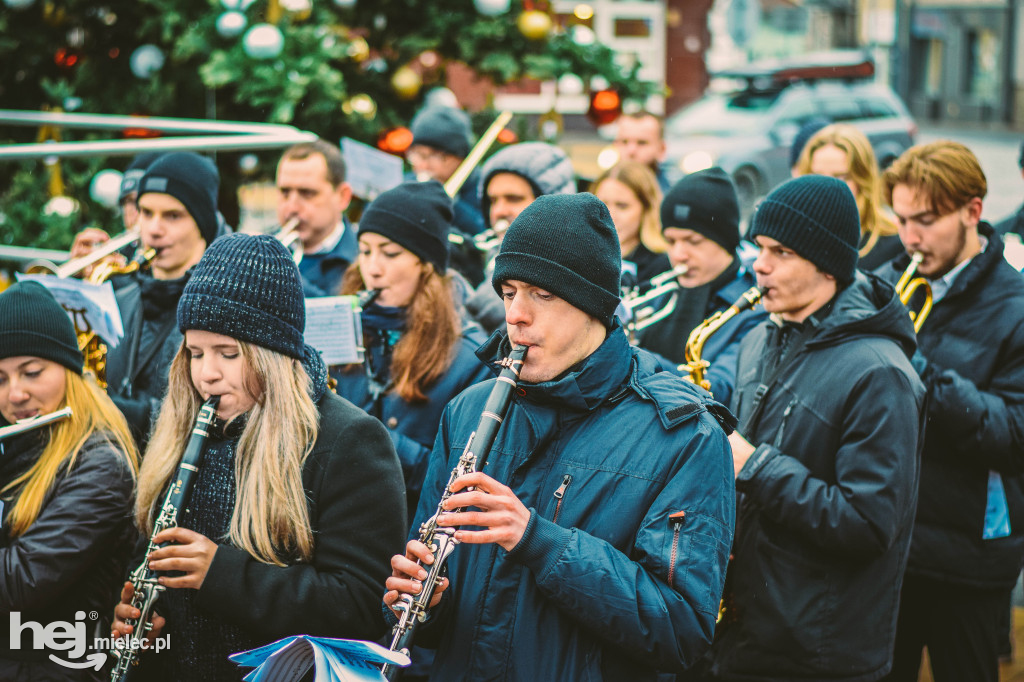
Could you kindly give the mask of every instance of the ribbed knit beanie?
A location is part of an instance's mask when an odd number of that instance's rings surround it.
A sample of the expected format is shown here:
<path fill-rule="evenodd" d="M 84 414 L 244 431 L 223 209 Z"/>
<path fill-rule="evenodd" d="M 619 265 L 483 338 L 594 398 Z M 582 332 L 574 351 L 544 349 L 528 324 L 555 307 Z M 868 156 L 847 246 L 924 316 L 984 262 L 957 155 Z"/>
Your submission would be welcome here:
<path fill-rule="evenodd" d="M 407 182 L 381 194 L 371 202 L 364 212 L 358 226 L 359 234 L 370 233 L 380 234 L 410 251 L 426 262 L 432 263 L 437 271 L 444 275 L 448 260 L 448 238 L 453 214 L 451 198 L 446 194 L 442 185 L 436 181 L 422 182 Z"/>
<path fill-rule="evenodd" d="M 712 167 L 686 176 L 673 186 L 664 197 L 660 208 L 662 230 L 670 227 L 690 229 L 715 242 L 728 252 L 733 253 L 739 245 L 739 209 L 736 190 L 728 174 L 720 168 Z"/>
<path fill-rule="evenodd" d="M 209 159 L 192 152 L 175 152 L 162 155 L 151 164 L 139 182 L 138 197 L 148 193 L 168 194 L 182 203 L 196 223 L 208 247 L 218 235 L 217 196 L 219 185 L 219 174 L 215 166 Z"/>
<path fill-rule="evenodd" d="M 432 106 L 422 110 L 413 118 L 410 128 L 413 136 L 412 145 L 425 145 L 448 153 L 459 158 L 466 158 L 472 146 L 472 131 L 469 116 L 462 110 L 444 106 Z"/>
<path fill-rule="evenodd" d="M 84 358 L 79 348 L 73 323 L 67 313 L 44 286 L 34 281 L 21 281 L 10 287 L 0 295 L 0 359 L 21 356 L 39 357 L 56 362 L 79 374 L 83 372 Z"/>
<path fill-rule="evenodd" d="M 778 241 L 835 278 L 842 284 L 847 284 L 853 280 L 857 263 L 860 234 L 860 220 L 856 201 L 846 183 L 835 178 L 816 175 L 806 175 L 787 181 L 768 194 L 754 214 L 749 237 L 763 235 Z"/>
<path fill-rule="evenodd" d="M 161 152 L 143 152 L 136 156 L 129 165 L 123 174 L 119 195 L 119 202 L 123 202 L 129 195 L 137 191 L 141 179 L 150 165 L 161 155 Z"/>
<path fill-rule="evenodd" d="M 492 284 L 500 296 L 502 283 L 508 280 L 518 280 L 544 289 L 610 326 L 619 300 L 619 285 L 621 274 L 621 253 L 616 231 L 606 205 L 590 192 L 570 195 L 559 194 L 541 196 L 524 209 L 508 228 L 495 261 Z"/>
<path fill-rule="evenodd" d="M 269 235 L 254 235 L 235 233 L 218 238 L 206 251 L 194 269 L 179 301 L 177 311 L 178 326 L 181 331 L 204 330 L 254 344 L 300 360 L 304 357 L 305 306 L 299 271 L 288 251 L 279 240 Z"/>

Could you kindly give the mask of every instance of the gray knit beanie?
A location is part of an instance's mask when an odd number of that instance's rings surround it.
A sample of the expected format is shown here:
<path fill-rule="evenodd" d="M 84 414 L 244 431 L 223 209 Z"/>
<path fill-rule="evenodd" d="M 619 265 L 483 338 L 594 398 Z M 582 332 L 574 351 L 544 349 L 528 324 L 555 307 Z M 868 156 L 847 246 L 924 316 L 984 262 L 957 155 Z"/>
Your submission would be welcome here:
<path fill-rule="evenodd" d="M 570 195 L 547 195 L 539 197 L 522 211 L 506 232 L 495 262 L 492 284 L 500 296 L 502 283 L 508 280 L 517 280 L 540 287 L 610 326 L 619 300 L 619 285 L 621 274 L 621 253 L 616 231 L 606 205 L 589 192 Z"/>
<path fill-rule="evenodd" d="M 273 236 L 236 233 L 218 238 L 206 251 L 194 269 L 179 301 L 177 312 L 178 327 L 183 332 L 191 329 L 208 331 L 257 345 L 302 360 L 304 356 L 305 305 L 299 271 L 287 249 Z"/>
<path fill-rule="evenodd" d="M 846 183 L 831 177 L 816 175 L 806 175 L 787 181 L 772 191 L 758 207 L 754 215 L 749 238 L 761 235 L 777 240 L 845 285 L 854 280 L 860 237 L 860 220 L 856 201 Z"/>
<path fill-rule="evenodd" d="M 472 132 L 470 118 L 463 110 L 442 106 L 434 106 L 424 109 L 413 118 L 410 128 L 413 135 L 412 145 L 423 145 L 449 153 L 458 158 L 466 158 L 472 145 Z"/>

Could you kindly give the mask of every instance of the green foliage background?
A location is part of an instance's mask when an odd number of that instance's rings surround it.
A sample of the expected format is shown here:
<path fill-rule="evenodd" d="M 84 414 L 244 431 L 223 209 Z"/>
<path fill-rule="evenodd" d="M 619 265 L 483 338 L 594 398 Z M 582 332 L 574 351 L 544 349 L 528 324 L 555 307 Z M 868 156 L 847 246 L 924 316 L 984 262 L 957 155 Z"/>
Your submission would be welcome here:
<path fill-rule="evenodd" d="M 242 8 L 250 27 L 275 15 L 274 0 L 6 0 L 0 7 L 0 102 L 4 108 L 34 110 L 47 108 L 105 114 L 136 114 L 291 124 L 335 142 L 345 135 L 372 144 L 383 130 L 408 123 L 430 87 L 443 84 L 444 68 L 434 68 L 423 73 L 424 86 L 416 97 L 403 100 L 391 85 L 391 75 L 429 50 L 438 54 L 440 66 L 450 60 L 465 63 L 500 84 L 526 77 L 545 80 L 573 72 L 586 82 L 599 75 L 627 99 L 647 96 L 654 87 L 637 79 L 636 68 L 621 69 L 611 51 L 599 44 L 579 45 L 558 28 L 545 40 L 528 41 L 515 25 L 524 0 L 513 0 L 509 12 L 492 18 L 477 13 L 473 0 L 357 0 L 352 7 L 340 7 L 332 0 L 315 0 L 307 17 L 283 12 L 276 23 L 286 37 L 280 57 L 263 61 L 246 56 L 241 36 L 225 39 L 216 30 L 217 19 L 229 6 Z M 0 163 L 0 243 L 67 249 L 74 232 L 90 223 L 118 233 L 119 221 L 115 213 L 90 200 L 88 189 L 93 175 L 105 166 L 123 170 L 129 158 L 61 160 L 67 194 L 81 202 L 82 212 L 68 219 L 41 214 L 48 197 L 48 168 L 41 161 Z M 222 177 L 220 204 L 230 223 L 237 219 L 238 154 L 219 154 L 217 161 Z M 132 51 L 144 44 L 156 45 L 166 57 L 163 67 L 150 78 L 135 77 L 129 64 Z M 344 113 L 341 104 L 356 94 L 367 94 L 378 106 L 372 118 Z M 1 143 L 36 141 L 39 129 L 0 127 Z M 259 153 L 262 173 L 271 168 L 278 152 Z M 64 131 L 63 140 L 105 137 L 101 134 Z M 494 117 L 491 111 L 473 117 L 482 130 Z M 363 39 L 370 56 L 359 50 Z M 31 2 L 20 10 L 9 6 Z"/>

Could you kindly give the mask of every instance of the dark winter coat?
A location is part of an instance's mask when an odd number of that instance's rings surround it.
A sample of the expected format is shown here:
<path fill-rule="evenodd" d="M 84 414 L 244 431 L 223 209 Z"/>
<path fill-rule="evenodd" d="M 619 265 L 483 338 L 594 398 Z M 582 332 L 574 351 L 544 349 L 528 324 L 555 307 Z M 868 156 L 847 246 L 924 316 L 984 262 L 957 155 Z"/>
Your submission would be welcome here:
<path fill-rule="evenodd" d="M 337 245 L 327 253 L 305 254 L 299 263 L 299 268 L 305 297 L 320 297 L 337 295 L 340 290 L 341 281 L 345 271 L 358 255 L 358 243 L 356 229 L 343 217 L 344 231 Z"/>
<path fill-rule="evenodd" d="M 922 376 L 929 395 L 928 423 L 923 453 L 919 499 L 908 573 L 980 588 L 1010 588 L 1015 584 L 1024 554 L 1024 279 L 1003 259 L 1003 242 L 988 224 L 981 223 L 978 230 L 989 240 L 986 250 L 976 256 L 957 277 L 949 291 L 934 307 L 918 335 L 919 350 L 928 361 Z M 982 540 L 989 470 L 1001 473 L 1009 509 L 1011 536 L 998 539 Z M 908 265 L 904 256 L 878 271 L 894 282 Z"/>
<path fill-rule="evenodd" d="M 426 472 L 428 456 L 436 438 L 442 413 L 448 402 L 466 388 L 491 376 L 489 369 L 475 356 L 475 351 L 485 340 L 483 333 L 474 323 L 466 324 L 456 347 L 452 364 L 438 380 L 424 391 L 427 399 L 422 402 L 410 403 L 391 391 L 374 398 L 366 371 L 361 368 L 347 368 L 334 372 L 338 394 L 360 407 L 385 425 L 395 447 L 402 469 L 410 511 L 414 510 Z M 368 341 L 366 349 L 373 367 L 390 368 L 390 349 L 386 349 L 382 343 Z M 384 376 L 390 378 L 390 372 L 385 371 Z"/>
<path fill-rule="evenodd" d="M 701 357 L 711 363 L 705 375 L 711 386 L 710 390 L 715 399 L 725 404 L 730 404 L 735 381 L 737 357 L 741 342 L 749 332 L 767 319 L 767 314 L 758 306 L 739 313 L 710 336 L 704 345 Z M 692 319 L 691 314 L 680 306 L 674 309 L 672 314 L 638 333 L 638 345 L 667 359 L 671 365 L 676 366 L 686 361 L 685 347 L 689 336 L 694 327 L 687 322 Z M 744 293 L 757 284 L 751 271 L 740 267 L 733 278 L 708 296 L 707 305 L 700 315 L 703 321 L 717 312 L 726 310 Z M 673 292 L 654 302 L 655 310 L 670 304 L 671 298 L 679 299 L 679 292 Z"/>
<path fill-rule="evenodd" d="M 145 447 L 151 425 L 156 416 L 167 387 L 170 364 L 181 346 L 183 337 L 177 326 L 176 310 L 181 294 L 191 275 L 191 270 L 178 280 L 156 280 L 147 273 L 133 273 L 117 280 L 116 297 L 125 333 L 117 347 L 110 350 L 107 357 L 107 370 L 108 394 L 126 418 L 141 452 Z"/>
<path fill-rule="evenodd" d="M 1024 239 L 1024 204 L 1017 211 L 994 225 L 994 229 L 1001 237 L 1008 233 L 1013 233 Z"/>
<path fill-rule="evenodd" d="M 726 616 L 718 630 L 712 652 L 714 673 L 723 680 L 876 680 L 891 667 L 901 581 L 913 523 L 924 390 L 909 361 L 915 347 L 908 315 L 887 284 L 860 272 L 853 283 L 838 294 L 831 312 L 815 325 L 809 337 L 765 393 L 759 420 L 753 414 L 772 320 L 751 332 L 741 346 L 734 403 L 742 435 L 757 448 L 737 477 L 737 491 L 742 493 L 726 600 Z"/>
<path fill-rule="evenodd" d="M 86 655 L 93 654 L 94 636 L 108 637 L 110 619 L 137 535 L 131 520 L 134 480 L 126 459 L 102 433 L 95 433 L 86 440 L 73 467 L 60 473 L 45 499 L 38 518 L 22 536 L 11 538 L 7 521 L 14 501 L 5 497 L 0 549 L 0 679 L 36 682 L 55 680 L 78 681 L 99 679 L 96 670 L 67 668 L 49 660 L 48 655 L 77 662 L 84 660 L 52 648 L 33 649 L 33 633 L 25 624 L 31 620 L 45 627 L 55 622 L 84 623 Z M 0 489 L 26 471 L 40 457 L 49 437 L 47 428 L 9 438 L 0 445 Z M 10 648 L 10 624 L 12 612 L 18 612 L 22 629 L 20 649 Z"/>
<path fill-rule="evenodd" d="M 509 487 L 530 510 L 530 521 L 520 542 L 509 552 L 496 545 L 458 545 L 447 566 L 451 584 L 418 642 L 439 644 L 432 680 L 653 680 L 656 669 L 679 670 L 702 654 L 712 637 L 732 533 L 734 506 L 732 465 L 725 431 L 733 425 L 729 412 L 677 377 L 657 370 L 650 354 L 631 347 L 617 326 L 597 350 L 560 379 L 533 385 L 521 384 L 499 430 L 484 471 Z M 487 381 L 464 392 L 446 408 L 417 513 L 417 523 L 433 513 L 449 475 L 476 426 L 495 381 Z M 509 352 L 507 338 L 499 332 L 480 351 L 481 358 L 498 359 Z"/>
<path fill-rule="evenodd" d="M 390 574 L 390 557 L 401 548 L 407 529 L 400 465 L 383 427 L 354 405 L 325 389 L 326 369 L 321 367 L 322 373 L 312 372 L 321 430 L 301 472 L 315 544 L 312 561 L 281 567 L 260 562 L 224 538 L 211 537 L 219 546 L 200 590 L 167 590 L 160 602 L 173 643 L 166 654 L 149 654 L 148 671 L 171 672 L 171 680 L 201 678 L 176 675 L 187 661 L 160 662 L 163 655 L 224 662 L 216 669 L 203 670 L 202 682 L 240 679 L 245 672 L 226 660 L 240 641 L 260 646 L 289 635 L 303 634 L 372 640 L 385 634 L 380 609 L 383 579 Z M 231 517 L 234 494 L 219 503 L 224 491 L 200 489 L 207 480 L 212 488 L 218 487 L 218 477 L 205 478 L 202 466 L 182 525 L 189 528 L 226 524 Z M 220 466 L 231 474 L 239 433 L 229 428 L 223 437 L 212 436 L 206 443 L 206 456 L 224 460 Z M 213 635 L 199 640 L 182 631 L 183 627 Z M 196 641 L 196 649 L 185 649 L 185 641 Z"/>

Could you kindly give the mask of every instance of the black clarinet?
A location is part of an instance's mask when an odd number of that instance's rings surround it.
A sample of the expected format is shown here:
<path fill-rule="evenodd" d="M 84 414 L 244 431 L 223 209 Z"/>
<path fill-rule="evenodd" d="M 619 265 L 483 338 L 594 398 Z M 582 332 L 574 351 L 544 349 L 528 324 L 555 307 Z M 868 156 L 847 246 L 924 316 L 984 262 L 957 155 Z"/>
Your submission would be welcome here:
<path fill-rule="evenodd" d="M 431 599 L 442 579 L 442 569 L 458 542 L 453 535 L 457 529 L 452 527 L 438 527 L 437 522 L 441 514 L 459 512 L 463 509 L 446 510 L 443 505 L 452 495 L 450 487 L 457 478 L 483 469 L 501 423 L 510 405 L 512 393 L 516 387 L 528 346 L 516 346 L 501 363 L 503 368 L 486 402 L 477 427 L 471 435 L 456 466 L 451 473 L 435 513 L 420 526 L 419 540 L 430 549 L 434 557 L 433 563 L 427 566 L 417 562 L 428 574 L 418 595 L 403 594 L 392 608 L 403 613 L 393 630 L 393 638 L 389 649 L 409 655 L 416 626 L 425 620 Z M 397 678 L 400 667 L 385 663 L 382 671 L 386 679 L 393 680 Z"/>
<path fill-rule="evenodd" d="M 131 605 L 140 611 L 140 616 L 133 620 L 126 620 L 127 624 L 134 625 L 133 632 L 125 636 L 123 648 L 115 645 L 110 654 L 115 662 L 110 678 L 111 682 L 128 682 L 137 672 L 143 643 L 152 627 L 151 621 L 156 601 L 166 588 L 158 583 L 158 572 L 148 568 L 148 556 L 161 545 L 153 543 L 153 538 L 162 531 L 177 526 L 180 511 L 188 501 L 193 483 L 202 461 L 204 445 L 208 435 L 209 426 L 213 423 L 219 396 L 213 396 L 200 407 L 191 435 L 181 459 L 176 475 L 169 485 L 142 562 L 131 574 L 130 579 L 134 589 Z"/>

